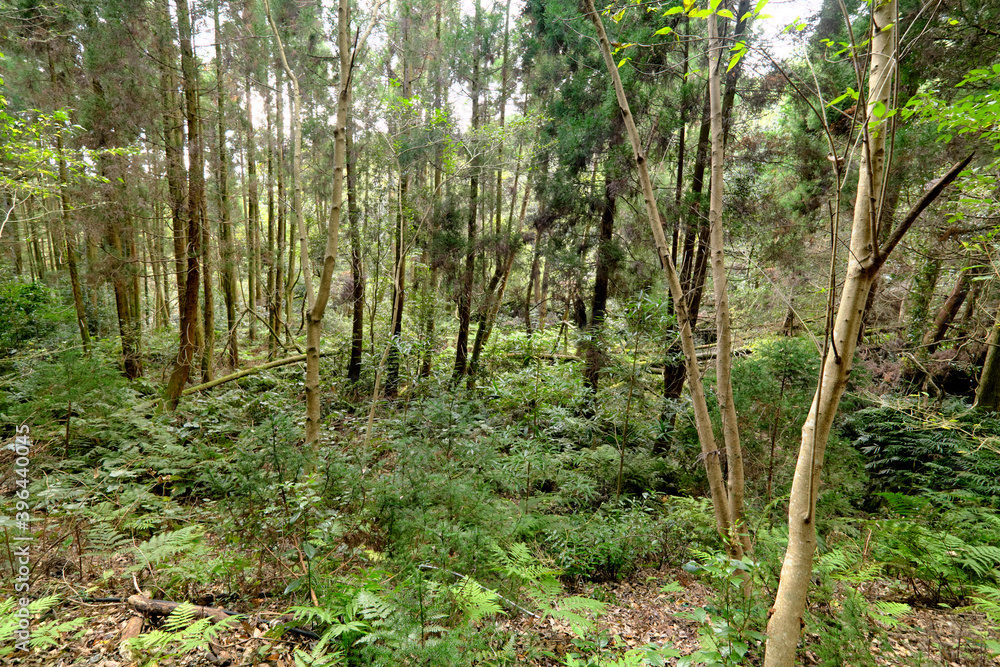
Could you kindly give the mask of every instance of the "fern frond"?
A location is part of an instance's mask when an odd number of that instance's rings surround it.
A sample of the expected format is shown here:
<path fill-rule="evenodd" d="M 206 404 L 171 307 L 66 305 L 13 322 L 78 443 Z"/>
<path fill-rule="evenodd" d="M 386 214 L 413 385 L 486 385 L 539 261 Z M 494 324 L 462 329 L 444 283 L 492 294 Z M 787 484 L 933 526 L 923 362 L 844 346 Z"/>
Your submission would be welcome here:
<path fill-rule="evenodd" d="M 499 614 L 502 610 L 499 603 L 500 597 L 496 592 L 484 587 L 471 578 L 467 577 L 460 583 L 452 587 L 452 591 L 455 596 L 457 602 L 462 609 L 469 622 L 474 623 L 484 617 Z"/>

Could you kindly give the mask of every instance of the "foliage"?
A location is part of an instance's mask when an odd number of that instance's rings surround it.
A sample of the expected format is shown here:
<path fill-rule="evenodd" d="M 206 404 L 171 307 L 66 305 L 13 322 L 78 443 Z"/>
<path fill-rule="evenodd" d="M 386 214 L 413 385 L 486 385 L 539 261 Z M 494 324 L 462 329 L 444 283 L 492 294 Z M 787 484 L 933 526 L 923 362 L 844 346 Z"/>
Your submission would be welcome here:
<path fill-rule="evenodd" d="M 1000 459 L 994 443 L 1000 436 L 1000 420 L 982 413 L 969 410 L 961 404 L 947 404 L 940 411 L 926 410 L 905 402 L 897 404 L 888 403 L 854 412 L 845 419 L 844 432 L 865 455 L 874 490 L 908 494 L 926 489 L 939 490 L 968 490 L 987 499 L 995 498 L 1000 490 L 997 482 L 1000 471 Z"/>
<path fill-rule="evenodd" d="M 51 309 L 52 296 L 50 290 L 41 282 L 23 282 L 15 280 L 0 281 L 0 319 L 4 324 L 0 329 L 0 355 L 5 357 L 15 353 L 27 343 L 51 331 L 53 326 Z"/>
<path fill-rule="evenodd" d="M 78 617 L 65 621 L 54 619 L 39 622 L 34 620 L 30 626 L 30 638 L 28 646 L 32 649 L 42 649 L 61 645 L 68 639 L 76 639 L 84 634 L 89 617 Z M 15 598 L 8 598 L 0 602 L 0 658 L 16 651 L 14 631 L 19 627 L 20 617 L 15 614 L 19 608 L 19 600 Z M 54 594 L 30 600 L 27 609 L 32 617 L 39 616 L 43 617 L 60 606 L 60 598 Z"/>
<path fill-rule="evenodd" d="M 760 653 L 766 638 L 763 632 L 765 621 L 763 599 L 753 593 L 756 564 L 751 558 L 733 559 L 720 552 L 696 551 L 697 560 L 690 561 L 683 567 L 687 571 L 698 574 L 714 587 L 719 597 L 712 605 L 682 613 L 686 617 L 699 623 L 700 649 L 678 661 L 680 667 L 692 665 L 721 666 L 740 665 Z"/>
<path fill-rule="evenodd" d="M 184 655 L 207 645 L 218 637 L 221 632 L 239 623 L 239 616 L 233 616 L 218 622 L 212 618 L 203 618 L 195 620 L 195 605 L 184 603 L 175 608 L 163 622 L 163 627 L 140 635 L 128 640 L 128 646 L 139 663 L 144 666 L 158 665 L 161 660 L 168 657 Z"/>

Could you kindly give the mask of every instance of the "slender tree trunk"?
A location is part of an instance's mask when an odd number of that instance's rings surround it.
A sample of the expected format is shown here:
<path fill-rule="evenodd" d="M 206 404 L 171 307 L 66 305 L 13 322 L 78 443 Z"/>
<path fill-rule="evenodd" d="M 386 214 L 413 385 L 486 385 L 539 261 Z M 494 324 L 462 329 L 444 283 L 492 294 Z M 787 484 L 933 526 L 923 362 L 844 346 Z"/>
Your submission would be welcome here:
<path fill-rule="evenodd" d="M 424 342 L 424 351 L 418 377 L 425 378 L 430 376 L 436 344 L 436 316 L 437 262 L 431 253 L 425 252 L 428 264 L 426 277 L 423 287 L 422 300 L 424 308 L 423 320 Z M 441 37 L 442 21 L 442 0 L 437 0 L 435 7 L 435 57 L 433 91 L 433 108 L 435 117 L 439 117 L 442 106 L 442 82 L 444 75 L 443 50 Z M 432 214 L 428 234 L 429 243 L 433 242 L 438 229 L 441 207 L 444 149 L 444 142 L 439 140 L 434 148 L 433 175 Z"/>
<path fill-rule="evenodd" d="M 356 190 L 357 186 L 357 151 L 353 139 L 353 123 L 349 122 L 346 128 L 346 142 L 348 154 L 347 166 L 348 214 L 350 225 L 352 286 L 352 327 L 351 350 L 347 375 L 350 382 L 357 383 L 360 379 L 362 365 L 364 324 L 365 277 L 360 234 L 361 214 L 358 206 Z"/>
<path fill-rule="evenodd" d="M 231 209 L 229 190 L 229 160 L 226 142 L 226 95 L 223 76 L 219 7 L 221 0 L 216 0 L 214 14 L 216 41 L 216 82 L 218 125 L 218 155 L 217 176 L 219 187 L 220 234 L 221 277 L 226 311 L 228 332 L 226 344 L 230 368 L 237 369 L 239 362 L 236 310 L 236 295 L 237 291 L 234 258 L 234 237 L 232 229 Z"/>
<path fill-rule="evenodd" d="M 247 237 L 249 261 L 248 280 L 248 307 L 251 312 L 249 319 L 249 341 L 255 343 L 257 331 L 257 317 L 260 271 L 259 231 L 260 221 L 256 147 L 251 95 L 252 87 L 249 76 L 246 76 L 245 90 L 246 106 L 246 151 L 248 186 L 247 225 Z"/>
<path fill-rule="evenodd" d="M 752 549 L 744 518 L 744 477 L 741 445 L 731 377 L 732 367 L 732 334 L 726 275 L 722 213 L 723 199 L 724 159 L 725 155 L 722 104 L 720 98 L 720 73 L 724 48 L 718 33 L 717 15 L 713 12 L 708 19 L 709 48 L 712 52 L 709 58 L 709 91 L 711 115 L 711 172 L 709 213 L 712 274 L 715 303 L 717 343 L 716 352 L 716 391 L 722 422 L 724 439 L 727 455 L 729 524 L 735 532 L 731 539 L 740 542 L 741 549 L 730 547 L 735 557 Z M 741 5 L 750 4 L 744 0 Z"/>
<path fill-rule="evenodd" d="M 62 134 L 56 133 L 56 141 L 59 183 L 60 223 L 59 235 L 65 247 L 75 311 L 82 344 L 85 356 L 90 354 L 91 342 L 86 320 L 86 314 L 76 259 L 76 253 L 73 233 L 69 216 L 70 206 L 66 189 L 68 182 L 68 172 L 63 153 Z M 50 47 L 47 52 L 50 75 L 50 82 L 55 90 L 57 81 L 53 56 Z"/>
<path fill-rule="evenodd" d="M 974 407 L 987 411 L 996 412 L 1000 411 L 1000 319 L 993 326 L 987 343 L 988 347 L 987 354 L 979 380 Z"/>
<path fill-rule="evenodd" d="M 586 330 L 584 349 L 585 365 L 583 373 L 585 387 L 593 393 L 598 389 L 600 373 L 605 363 L 600 336 L 606 314 L 610 277 L 613 270 L 613 233 L 616 203 L 616 198 L 612 193 L 612 180 L 609 168 L 605 174 L 604 199 L 600 221 L 595 279 L 591 315 Z"/>
<path fill-rule="evenodd" d="M 203 261 L 203 270 L 202 274 L 204 295 L 203 308 L 203 334 L 201 364 L 202 383 L 212 381 L 215 339 L 214 296 L 213 266 L 211 244 L 211 228 L 207 213 L 207 200 L 203 197 L 200 210 L 203 239 L 202 247 Z"/>
<path fill-rule="evenodd" d="M 165 23 L 160 51 L 161 65 L 161 85 L 163 89 L 163 120 L 168 197 L 171 213 L 171 226 L 173 233 L 173 250 L 179 313 L 183 309 L 187 267 L 186 234 L 187 215 L 186 204 L 186 177 L 183 159 L 183 111 L 177 96 L 176 58 L 173 39 L 166 34 L 170 26 L 169 11 L 164 1 L 162 11 L 162 19 Z"/>
<path fill-rule="evenodd" d="M 945 336 L 950 325 L 955 319 L 969 292 L 970 277 L 971 269 L 961 271 L 953 289 L 935 317 L 933 325 L 924 337 L 922 342 L 927 355 L 933 354 Z"/>
<path fill-rule="evenodd" d="M 838 312 L 822 362 L 818 384 L 811 408 L 802 430 L 802 438 L 789 501 L 789 538 L 772 615 L 769 621 L 765 661 L 766 667 L 790 667 L 795 664 L 795 654 L 801 631 L 816 544 L 815 512 L 826 445 L 835 415 L 851 369 L 867 294 L 881 266 L 921 211 L 952 181 L 972 157 L 955 166 L 930 189 L 897 227 L 884 246 L 879 248 L 876 227 L 885 155 L 886 136 L 889 126 L 885 118 L 874 117 L 875 105 L 890 106 L 897 56 L 897 8 L 895 0 L 873 6 L 870 52 L 869 91 L 866 110 L 865 142 L 863 146 L 847 269 Z"/>
<path fill-rule="evenodd" d="M 189 377 L 196 344 L 198 321 L 198 299 L 202 235 L 201 224 L 201 203 L 204 198 L 204 161 L 198 114 L 199 76 L 192 43 L 191 19 L 187 0 L 175 0 L 177 9 L 179 38 L 180 42 L 186 116 L 188 132 L 188 160 L 189 164 L 187 248 L 187 268 L 184 292 L 184 301 L 180 323 L 180 342 L 174 368 L 168 383 L 165 395 L 166 405 L 169 410 L 175 410 L 182 390 Z"/>
<path fill-rule="evenodd" d="M 453 375 L 456 379 L 466 374 L 468 370 L 468 340 L 470 325 L 475 267 L 479 178 L 479 169 L 480 163 L 478 146 L 473 139 L 473 158 L 470 165 L 469 204 L 467 235 L 466 262 L 459 302 L 459 329 L 456 344 L 456 354 Z M 472 102 L 471 135 L 476 138 L 480 121 L 480 64 L 481 52 L 480 21 L 481 8 L 479 0 L 476 1 L 475 28 L 476 34 L 473 47 Z"/>
<path fill-rule="evenodd" d="M 696 425 L 702 450 L 701 457 L 706 469 L 718 531 L 725 539 L 731 535 L 727 493 L 721 470 L 720 453 L 715 443 L 713 429 L 698 365 L 693 335 L 680 281 L 671 258 L 671 250 L 664 235 L 641 141 L 636 128 L 602 21 L 593 4 L 593 0 L 585 0 L 587 13 L 595 27 L 606 66 L 613 83 L 618 103 L 632 147 L 651 229 L 673 299 L 681 332 L 682 347 L 684 351 Z"/>

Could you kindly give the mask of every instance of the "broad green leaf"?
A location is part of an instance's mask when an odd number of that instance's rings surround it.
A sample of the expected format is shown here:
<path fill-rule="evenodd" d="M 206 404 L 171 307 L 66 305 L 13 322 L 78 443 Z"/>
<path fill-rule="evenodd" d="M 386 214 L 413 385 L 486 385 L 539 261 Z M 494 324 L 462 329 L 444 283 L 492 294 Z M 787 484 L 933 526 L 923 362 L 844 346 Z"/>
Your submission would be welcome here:
<path fill-rule="evenodd" d="M 664 27 L 656 31 L 654 34 L 659 35 L 664 35 L 671 34 L 673 31 L 671 27 L 667 26 Z"/>
<path fill-rule="evenodd" d="M 717 16 L 725 18 L 733 19 L 734 17 L 733 13 L 727 9 L 722 9 L 717 12 Z"/>

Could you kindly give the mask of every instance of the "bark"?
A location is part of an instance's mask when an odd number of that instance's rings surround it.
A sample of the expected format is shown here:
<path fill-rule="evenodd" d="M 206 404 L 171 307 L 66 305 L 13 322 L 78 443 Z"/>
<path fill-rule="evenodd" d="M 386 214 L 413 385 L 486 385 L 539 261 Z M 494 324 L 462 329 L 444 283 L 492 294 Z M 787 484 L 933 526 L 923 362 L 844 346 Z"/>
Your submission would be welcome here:
<path fill-rule="evenodd" d="M 173 248 L 178 306 L 179 311 L 183 309 L 187 267 L 186 254 L 186 198 L 186 177 L 183 161 L 183 112 L 176 93 L 177 83 L 175 71 L 176 58 L 172 39 L 164 38 L 160 49 L 161 67 L 161 83 L 163 90 L 163 120 L 167 183 L 173 235 Z M 164 5 L 164 20 L 169 24 L 169 16 Z"/>
<path fill-rule="evenodd" d="M 585 386 L 589 391 L 596 392 L 599 384 L 599 376 L 605 362 L 599 339 L 606 314 L 610 276 L 614 268 L 612 249 L 616 199 L 612 191 L 611 174 L 606 172 L 604 187 L 605 191 L 599 230 L 597 258 L 591 315 L 587 325 L 584 346 L 584 355 L 586 363 L 583 373 Z"/>
<path fill-rule="evenodd" d="M 69 216 L 70 206 L 67 193 L 68 173 L 66 162 L 63 153 L 62 134 L 56 133 L 56 141 L 59 182 L 60 224 L 59 234 L 65 247 L 73 299 L 77 322 L 85 356 L 90 354 L 91 342 L 86 320 L 86 315 L 76 259 L 76 250 Z M 51 50 L 47 50 L 50 81 L 54 89 L 57 84 L 54 61 Z"/>
<path fill-rule="evenodd" d="M 252 312 L 256 313 L 258 305 L 257 295 L 259 291 L 258 284 L 260 273 L 259 229 L 260 221 L 256 147 L 253 114 L 252 110 L 250 77 L 247 75 L 245 88 L 246 106 L 246 151 L 248 186 L 247 221 L 247 236 L 249 260 L 247 306 Z M 249 324 L 249 341 L 255 342 L 257 329 L 257 317 L 251 317 Z"/>
<path fill-rule="evenodd" d="M 540 294 L 540 268 L 542 240 L 542 232 L 540 228 L 536 226 L 534 237 L 534 242 L 533 257 L 529 276 L 529 280 L 525 296 L 524 306 L 525 310 L 525 321 L 526 333 L 530 336 L 532 333 L 532 322 L 531 318 L 532 312 L 538 304 L 537 294 Z"/>
<path fill-rule="evenodd" d="M 468 340 L 470 325 L 475 266 L 479 176 L 479 149 L 473 144 L 473 156 L 470 166 L 469 205 L 467 235 L 466 262 L 459 302 L 459 329 L 456 344 L 456 354 L 453 375 L 456 379 L 466 374 L 468 369 Z M 480 2 L 476 1 L 475 27 L 476 33 L 473 56 L 471 134 L 474 141 L 479 127 L 481 38 L 480 37 Z"/>
<path fill-rule="evenodd" d="M 977 388 L 974 407 L 991 412 L 1000 412 L 1000 320 L 993 327 L 987 342 L 988 350 Z"/>
<path fill-rule="evenodd" d="M 132 237 L 131 220 L 127 217 L 109 219 L 107 230 L 108 245 L 112 252 L 112 284 L 114 292 L 122 351 L 124 373 L 127 378 L 134 379 L 143 375 L 141 348 L 141 339 L 142 329 L 139 311 L 137 273 L 135 269 L 138 262 Z"/>
<path fill-rule="evenodd" d="M 803 426 L 801 442 L 789 500 L 789 538 L 772 615 L 769 621 L 765 660 L 765 667 L 790 667 L 794 665 L 816 545 L 815 511 L 826 445 L 837 409 L 851 370 L 867 294 L 880 268 L 921 212 L 943 191 L 969 162 L 972 156 L 957 164 L 928 191 L 900 223 L 883 246 L 879 249 L 875 226 L 885 151 L 887 123 L 871 114 L 876 103 L 888 105 L 895 73 L 897 16 L 895 0 L 890 0 L 873 9 L 873 30 L 871 36 L 869 91 L 866 110 L 866 140 L 863 148 L 846 275 L 839 306 L 822 359 L 818 383 L 810 411 Z"/>
<path fill-rule="evenodd" d="M 671 258 L 671 250 L 663 231 L 641 141 L 633 119 L 616 64 L 611 52 L 611 46 L 599 15 L 594 7 L 593 0 L 585 0 L 587 13 L 595 27 L 606 66 L 614 86 L 618 103 L 632 147 L 650 225 L 664 272 L 672 294 L 680 328 L 695 416 L 696 425 L 702 450 L 701 458 L 705 466 L 712 498 L 717 527 L 724 539 L 730 535 L 728 500 L 719 459 L 720 452 L 716 446 L 697 360 L 697 355 L 681 284 Z"/>
<path fill-rule="evenodd" d="M 353 126 L 348 122 L 346 139 L 348 155 L 347 166 L 348 215 L 350 226 L 352 288 L 352 326 L 351 349 L 347 374 L 349 382 L 355 383 L 360 380 L 363 349 L 364 323 L 365 278 L 360 235 L 361 212 L 358 207 L 356 191 L 357 183 L 357 152 L 353 140 Z"/>
<path fill-rule="evenodd" d="M 723 111 L 720 95 L 720 72 L 724 47 L 718 33 L 717 17 L 714 12 L 708 19 L 709 48 L 715 53 L 710 56 L 709 87 L 711 136 L 711 174 L 709 212 L 711 259 L 716 318 L 717 349 L 716 358 L 716 391 L 722 422 L 722 428 L 727 455 L 729 523 L 735 534 L 730 537 L 741 544 L 730 544 L 731 553 L 737 558 L 752 549 L 744 518 L 744 480 L 742 452 L 731 377 L 732 365 L 732 337 L 725 262 L 722 213 L 723 203 L 724 156 Z"/>
<path fill-rule="evenodd" d="M 934 320 L 933 327 L 929 329 L 922 342 L 927 355 L 933 354 L 945 336 L 950 325 L 955 319 L 969 293 L 970 275 L 970 270 L 962 270 L 953 289 L 944 303 L 939 310 Z"/>
<path fill-rule="evenodd" d="M 203 311 L 203 342 L 201 364 L 202 382 L 206 382 L 212 379 L 215 338 L 213 267 L 211 244 L 211 230 L 209 221 L 206 214 L 207 202 L 203 199 L 200 210 L 203 239 L 202 249 L 203 259 L 203 288 L 204 292 Z"/>
<path fill-rule="evenodd" d="M 180 43 L 184 91 L 186 121 L 188 130 L 188 162 L 189 166 L 186 246 L 187 265 L 183 306 L 180 318 L 180 344 L 174 367 L 165 392 L 166 407 L 170 410 L 176 409 L 181 392 L 189 377 L 195 349 L 198 323 L 198 297 L 202 235 L 200 214 L 204 191 L 203 154 L 199 120 L 197 112 L 200 81 L 192 43 L 191 21 L 187 0 L 176 0 L 179 39 Z"/>
<path fill-rule="evenodd" d="M 216 73 L 218 128 L 218 160 L 217 171 L 220 218 L 220 255 L 222 264 L 220 273 L 226 310 L 228 333 L 226 343 L 230 368 L 238 368 L 239 362 L 236 311 L 236 282 L 234 256 L 234 237 L 232 229 L 229 188 L 229 160 L 226 142 L 226 96 L 223 78 L 222 62 L 221 37 L 216 38 Z M 215 4 L 214 18 L 215 22 L 215 34 L 220 37 L 219 5 L 221 0 L 217 0 Z"/>
<path fill-rule="evenodd" d="M 291 92 L 292 172 L 292 210 L 295 217 L 299 238 L 302 270 L 306 293 L 306 306 L 310 313 L 307 322 L 307 364 L 305 382 L 306 411 L 305 439 L 307 447 L 315 447 L 318 443 L 320 414 L 319 391 L 319 350 L 322 316 L 328 296 L 329 286 L 324 292 L 321 287 L 319 299 L 314 288 L 309 261 L 308 233 L 302 205 L 301 96 L 297 77 L 288 64 L 280 34 L 272 15 L 269 2 L 265 0 L 264 7 L 270 24 L 281 66 L 288 78 Z M 319 305 L 319 318 L 314 320 L 313 311 Z M 341 153 L 340 163 L 342 172 L 343 157 Z M 336 239 L 334 239 L 334 257 L 336 252 Z M 326 243 L 329 250 L 330 242 L 329 236 Z M 339 122 L 336 132 L 340 132 Z M 337 172 L 335 168 L 335 181 Z"/>

